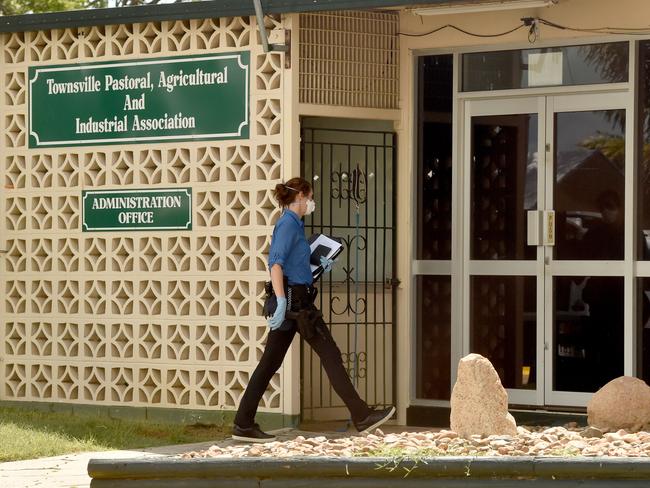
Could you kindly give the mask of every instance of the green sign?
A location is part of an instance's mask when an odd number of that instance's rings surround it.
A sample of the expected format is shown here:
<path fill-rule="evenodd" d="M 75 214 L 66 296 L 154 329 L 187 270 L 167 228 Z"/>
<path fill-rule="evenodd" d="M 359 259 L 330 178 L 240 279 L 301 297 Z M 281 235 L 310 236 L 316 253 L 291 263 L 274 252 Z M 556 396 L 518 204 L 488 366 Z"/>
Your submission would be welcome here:
<path fill-rule="evenodd" d="M 192 230 L 192 195 L 191 188 L 170 189 L 137 190 L 127 192 L 119 190 L 82 191 L 83 212 L 82 221 L 82 231 L 144 230 Z"/>
<path fill-rule="evenodd" d="M 123 62 L 109 62 L 29 68 L 29 148 L 102 144 L 144 143 L 211 139 L 249 138 L 249 52 L 234 53 L 151 59 Z"/>

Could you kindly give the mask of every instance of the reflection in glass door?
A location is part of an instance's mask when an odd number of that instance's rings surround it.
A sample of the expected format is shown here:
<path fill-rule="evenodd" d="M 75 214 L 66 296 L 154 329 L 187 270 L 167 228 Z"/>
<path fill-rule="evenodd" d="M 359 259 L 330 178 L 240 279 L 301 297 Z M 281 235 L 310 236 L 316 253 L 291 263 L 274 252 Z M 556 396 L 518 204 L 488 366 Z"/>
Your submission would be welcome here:
<path fill-rule="evenodd" d="M 538 171 L 545 127 L 543 98 L 477 101 L 468 103 L 466 126 L 467 133 L 465 187 L 469 189 L 469 203 L 465 210 L 467 271 L 465 287 L 469 302 L 467 321 L 469 325 L 465 343 L 466 351 L 476 352 L 490 359 L 509 392 L 511 402 L 521 404 L 538 404 L 543 400 L 540 379 L 543 352 L 540 347 L 543 330 L 543 304 L 541 300 L 543 255 L 542 249 L 530 244 L 527 227 L 529 213 L 543 209 L 542 173 Z"/>
<path fill-rule="evenodd" d="M 547 125 L 552 163 L 547 166 L 547 202 L 553 202 L 548 207 L 555 211 L 555 246 L 545 248 L 547 261 L 545 282 L 546 286 L 547 342 L 551 345 L 545 357 L 546 379 L 545 403 L 553 405 L 586 405 L 592 394 L 609 381 L 624 374 L 624 281 L 626 173 L 626 96 L 618 94 L 601 95 L 559 96 L 547 99 Z"/>
<path fill-rule="evenodd" d="M 509 393 L 511 404 L 585 406 L 593 392 L 615 377 L 623 375 L 625 216 L 626 119 L 625 96 L 606 94 L 467 101 L 465 105 L 465 149 L 464 274 L 464 353 L 477 352 L 491 359 Z"/>

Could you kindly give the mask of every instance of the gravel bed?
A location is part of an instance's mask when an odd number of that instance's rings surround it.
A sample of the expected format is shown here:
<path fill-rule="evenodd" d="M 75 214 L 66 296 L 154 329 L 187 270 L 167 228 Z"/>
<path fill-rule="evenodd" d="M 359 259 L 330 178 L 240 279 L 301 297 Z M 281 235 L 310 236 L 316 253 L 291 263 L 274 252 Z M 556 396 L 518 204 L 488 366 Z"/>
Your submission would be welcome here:
<path fill-rule="evenodd" d="M 298 456 L 355 457 L 362 456 L 422 458 L 441 456 L 575 456 L 650 457 L 650 432 L 629 433 L 623 430 L 616 432 L 603 433 L 593 428 L 582 429 L 569 424 L 563 427 L 518 427 L 518 436 L 472 436 L 468 439 L 461 438 L 454 432 L 446 430 L 434 432 L 427 431 L 384 434 L 379 428 L 374 434 L 358 435 L 329 438 L 325 436 L 307 437 L 300 435 L 292 439 L 262 444 L 215 445 L 206 450 L 186 452 L 179 456 L 184 459 L 222 457 L 236 458 L 245 457 L 271 457 L 282 458 Z"/>

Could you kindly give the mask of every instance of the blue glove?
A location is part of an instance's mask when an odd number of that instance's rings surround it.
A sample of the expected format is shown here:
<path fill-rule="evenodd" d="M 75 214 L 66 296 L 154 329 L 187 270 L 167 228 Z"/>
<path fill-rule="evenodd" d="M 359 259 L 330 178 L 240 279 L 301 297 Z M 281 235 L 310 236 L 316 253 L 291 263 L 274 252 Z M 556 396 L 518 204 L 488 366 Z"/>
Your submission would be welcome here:
<path fill-rule="evenodd" d="M 266 320 L 271 330 L 275 330 L 279 328 L 285 320 L 285 316 L 287 307 L 287 301 L 286 297 L 277 297 L 277 306 L 275 311 L 273 315 Z"/>
<path fill-rule="evenodd" d="M 334 261 L 324 256 L 320 256 L 320 264 L 323 268 L 325 274 L 331 271 Z"/>

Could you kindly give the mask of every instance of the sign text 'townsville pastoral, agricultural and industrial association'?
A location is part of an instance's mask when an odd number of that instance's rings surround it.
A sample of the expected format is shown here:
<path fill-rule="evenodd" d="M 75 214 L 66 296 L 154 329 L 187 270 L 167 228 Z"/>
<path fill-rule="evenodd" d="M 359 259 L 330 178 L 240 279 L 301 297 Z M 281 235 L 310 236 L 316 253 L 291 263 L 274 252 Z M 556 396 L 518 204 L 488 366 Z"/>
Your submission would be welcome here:
<path fill-rule="evenodd" d="M 159 142 L 205 139 L 232 139 L 247 138 L 249 134 L 249 52 L 194 56 L 56 66 L 29 67 L 29 148 L 100 144 Z"/>

